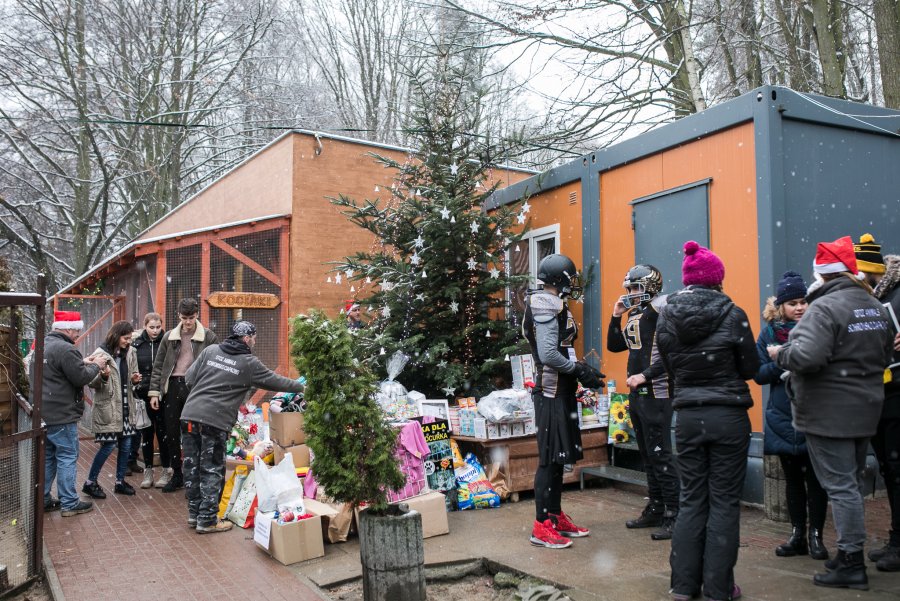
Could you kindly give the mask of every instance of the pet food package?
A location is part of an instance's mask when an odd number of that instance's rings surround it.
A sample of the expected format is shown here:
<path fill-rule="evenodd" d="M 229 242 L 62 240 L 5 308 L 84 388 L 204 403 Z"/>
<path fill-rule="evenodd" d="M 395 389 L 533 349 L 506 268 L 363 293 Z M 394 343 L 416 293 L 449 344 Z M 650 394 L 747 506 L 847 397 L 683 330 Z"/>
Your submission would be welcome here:
<path fill-rule="evenodd" d="M 457 444 L 451 440 L 451 445 L 454 455 L 454 471 L 457 482 L 457 505 L 459 510 L 498 507 L 500 503 L 500 497 L 493 488 L 481 464 L 472 453 L 467 453 L 465 459 L 461 459 Z"/>

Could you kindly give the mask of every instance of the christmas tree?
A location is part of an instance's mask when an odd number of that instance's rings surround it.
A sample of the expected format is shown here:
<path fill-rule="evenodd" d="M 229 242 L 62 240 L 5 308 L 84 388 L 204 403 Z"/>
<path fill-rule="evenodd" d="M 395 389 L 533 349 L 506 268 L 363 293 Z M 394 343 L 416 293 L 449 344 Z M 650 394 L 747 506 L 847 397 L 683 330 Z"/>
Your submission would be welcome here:
<path fill-rule="evenodd" d="M 365 501 L 377 512 L 387 508 L 385 491 L 402 487 L 404 480 L 394 456 L 396 432 L 384 423 L 382 412 L 375 399 L 377 385 L 375 375 L 353 356 L 354 339 L 342 322 L 329 320 L 321 311 L 313 311 L 309 316 L 299 315 L 291 320 L 291 353 L 296 369 L 308 379 L 305 394 L 310 401 L 305 412 L 304 428 L 308 436 L 308 443 L 315 456 L 314 475 L 328 496 L 342 503 L 348 502 L 356 506 Z"/>
<path fill-rule="evenodd" d="M 407 133 L 417 151 L 403 162 L 375 154 L 376 160 L 396 172 L 388 201 L 367 200 L 359 202 L 344 196 L 334 200 L 353 223 L 374 233 L 377 245 L 369 252 L 359 252 L 339 263 L 338 270 L 357 286 L 358 301 L 374 313 L 374 321 L 359 334 L 358 352 L 370 358 L 385 359 L 399 349 L 410 356 L 410 363 L 398 379 L 408 387 L 432 396 L 442 391 L 444 396 L 481 394 L 493 388 L 493 378 L 508 369 L 503 359 L 516 348 L 519 333 L 506 316 L 506 289 L 522 284 L 522 276 L 509 276 L 505 267 L 505 251 L 521 238 L 526 221 L 527 202 L 519 212 L 503 206 L 489 213 L 482 208 L 498 184 L 491 175 L 498 152 L 482 130 L 481 100 L 486 92 L 471 74 L 471 58 L 438 44 L 432 65 L 413 74 L 412 124 Z"/>

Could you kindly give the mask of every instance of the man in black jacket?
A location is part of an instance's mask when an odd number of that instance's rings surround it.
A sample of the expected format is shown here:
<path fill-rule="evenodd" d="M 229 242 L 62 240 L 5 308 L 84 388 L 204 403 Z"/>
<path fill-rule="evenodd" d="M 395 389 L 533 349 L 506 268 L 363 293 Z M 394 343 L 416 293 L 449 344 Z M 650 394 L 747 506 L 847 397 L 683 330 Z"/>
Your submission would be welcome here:
<path fill-rule="evenodd" d="M 77 424 L 84 411 L 83 387 L 93 380 L 100 372 L 102 360 L 98 357 L 84 359 L 73 343 L 84 325 L 78 312 L 56 311 L 51 332 L 45 337 L 42 376 L 42 399 L 41 414 L 46 426 L 44 502 L 46 511 L 60 510 L 64 518 L 92 511 L 92 502 L 81 501 L 75 488 L 76 468 L 79 451 Z M 50 496 L 54 478 L 57 482 L 58 500 Z M 32 363 L 32 382 L 34 367 Z"/>
<path fill-rule="evenodd" d="M 665 300 L 658 296 L 662 289 L 662 275 L 656 267 L 642 264 L 633 266 L 627 273 L 623 285 L 628 293 L 618 299 L 614 307 L 607 335 L 607 350 L 614 353 L 628 351 L 627 384 L 630 388 L 629 406 L 640 454 L 647 476 L 649 501 L 640 517 L 626 522 L 628 528 L 660 527 L 651 534 L 652 540 L 669 540 L 671 536 L 678 510 L 680 488 L 671 445 L 671 425 L 673 411 L 669 393 L 669 383 L 661 359 L 654 353 L 658 308 Z M 622 315 L 627 315 L 626 326 L 622 327 Z"/>
<path fill-rule="evenodd" d="M 871 441 L 877 456 L 882 476 L 884 480 L 891 512 L 891 523 L 888 541 L 883 548 L 873 550 L 868 553 L 870 560 L 875 561 L 877 570 L 893 572 L 900 571 L 900 353 L 895 348 L 884 387 L 885 395 L 884 404 L 875 435 Z M 891 307 L 895 316 L 900 317 L 900 255 L 886 255 L 881 266 L 883 273 L 874 291 L 875 297 L 881 302 Z M 872 268 L 878 270 L 877 260 L 881 257 L 879 247 L 877 256 L 861 257 L 859 251 L 856 252 L 858 266 L 863 272 Z"/>

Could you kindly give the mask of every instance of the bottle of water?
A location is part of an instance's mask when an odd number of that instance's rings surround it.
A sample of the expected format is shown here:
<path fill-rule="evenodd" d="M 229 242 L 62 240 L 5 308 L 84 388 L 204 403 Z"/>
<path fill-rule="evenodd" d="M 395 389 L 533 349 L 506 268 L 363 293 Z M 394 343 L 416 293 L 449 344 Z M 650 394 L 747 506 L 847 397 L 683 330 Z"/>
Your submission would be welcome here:
<path fill-rule="evenodd" d="M 617 392 L 616 384 L 616 380 L 612 379 L 611 379 L 607 381 L 607 393 L 610 397 Z"/>

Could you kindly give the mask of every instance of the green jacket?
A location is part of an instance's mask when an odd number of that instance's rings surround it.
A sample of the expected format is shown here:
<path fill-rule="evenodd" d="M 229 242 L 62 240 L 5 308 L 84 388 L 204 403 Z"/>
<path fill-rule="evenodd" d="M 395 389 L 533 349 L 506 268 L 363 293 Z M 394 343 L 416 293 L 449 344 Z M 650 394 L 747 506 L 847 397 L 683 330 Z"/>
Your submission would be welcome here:
<path fill-rule="evenodd" d="M 93 434 L 122 432 L 124 428 L 123 409 L 120 376 L 118 365 L 111 355 L 102 348 L 98 348 L 91 356 L 101 356 L 108 361 L 110 369 L 110 375 L 106 378 L 98 374 L 89 385 L 95 392 L 93 400 L 92 423 L 91 430 Z M 126 357 L 129 375 L 138 372 L 137 356 L 134 348 L 129 345 Z M 133 396 L 133 385 L 129 382 L 127 389 L 129 407 L 133 407 L 135 402 L 145 402 Z M 135 413 L 132 409 L 129 413 L 129 423 L 135 428 L 134 417 Z"/>
<path fill-rule="evenodd" d="M 176 327 L 164 334 L 158 353 L 155 358 L 147 397 L 163 397 L 167 390 L 169 379 L 175 367 L 181 346 L 181 324 L 179 323 Z M 194 333 L 191 339 L 193 355 L 195 360 L 204 349 L 218 341 L 217 335 L 198 322 Z"/>

